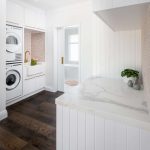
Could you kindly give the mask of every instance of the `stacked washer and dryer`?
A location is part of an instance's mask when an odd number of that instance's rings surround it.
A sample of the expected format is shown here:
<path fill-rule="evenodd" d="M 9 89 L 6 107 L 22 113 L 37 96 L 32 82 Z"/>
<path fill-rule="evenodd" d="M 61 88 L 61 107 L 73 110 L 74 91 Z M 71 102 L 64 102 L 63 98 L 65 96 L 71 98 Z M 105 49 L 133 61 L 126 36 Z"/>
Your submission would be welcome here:
<path fill-rule="evenodd" d="M 22 28 L 8 25 L 6 27 L 6 90 L 7 104 L 11 102 L 15 99 L 21 97 L 23 94 L 23 30 Z"/>

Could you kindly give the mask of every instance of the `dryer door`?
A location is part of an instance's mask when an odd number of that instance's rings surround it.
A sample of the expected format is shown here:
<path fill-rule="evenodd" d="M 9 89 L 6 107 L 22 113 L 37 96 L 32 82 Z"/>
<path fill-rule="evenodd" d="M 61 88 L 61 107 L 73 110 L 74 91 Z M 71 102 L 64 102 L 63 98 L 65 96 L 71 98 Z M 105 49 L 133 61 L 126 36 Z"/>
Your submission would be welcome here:
<path fill-rule="evenodd" d="M 17 34 L 13 33 L 7 33 L 6 36 L 6 51 L 10 53 L 14 53 L 19 50 L 20 50 L 21 46 L 21 40 L 19 36 Z"/>
<path fill-rule="evenodd" d="M 21 80 L 21 77 L 18 71 L 14 70 L 11 70 L 7 72 L 6 77 L 6 87 L 7 91 L 9 91 L 15 89 L 19 84 Z"/>

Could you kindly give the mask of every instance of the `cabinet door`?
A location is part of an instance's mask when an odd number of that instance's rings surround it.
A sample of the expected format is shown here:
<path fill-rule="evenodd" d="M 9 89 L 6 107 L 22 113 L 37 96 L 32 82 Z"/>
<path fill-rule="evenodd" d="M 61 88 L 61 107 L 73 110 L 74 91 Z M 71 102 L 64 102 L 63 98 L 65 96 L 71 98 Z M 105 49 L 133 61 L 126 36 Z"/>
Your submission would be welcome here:
<path fill-rule="evenodd" d="M 107 9 L 111 9 L 113 6 L 113 0 L 93 0 L 94 11 L 98 11 Z"/>
<path fill-rule="evenodd" d="M 36 16 L 35 12 L 30 9 L 26 8 L 25 11 L 25 26 L 30 27 L 35 27 L 36 25 Z"/>
<path fill-rule="evenodd" d="M 114 8 L 118 7 L 122 7 L 132 5 L 140 3 L 139 2 L 139 0 L 113 0 L 113 6 Z"/>
<path fill-rule="evenodd" d="M 36 84 L 35 82 L 36 87 L 36 91 L 37 90 L 41 89 L 45 87 L 45 76 L 40 76 L 36 78 Z"/>
<path fill-rule="evenodd" d="M 38 9 L 34 9 L 26 8 L 25 13 L 25 26 L 29 27 L 30 28 L 35 28 L 44 30 L 46 25 L 45 26 L 46 19 L 44 11 L 42 11 Z"/>
<path fill-rule="evenodd" d="M 145 3 L 150 2 L 150 0 L 139 0 L 141 4 L 142 3 Z"/>
<path fill-rule="evenodd" d="M 24 8 L 21 6 L 15 3 L 8 1 L 7 2 L 7 7 L 6 5 L 7 9 L 6 7 L 7 11 L 6 18 L 7 22 L 14 23 L 14 24 L 23 25 L 24 23 Z"/>
<path fill-rule="evenodd" d="M 34 79 L 24 80 L 23 89 L 23 94 L 24 96 L 34 92 L 36 90 L 35 87 L 35 77 Z"/>
<path fill-rule="evenodd" d="M 35 15 L 37 15 L 36 26 L 36 28 L 43 29 L 47 28 L 46 27 L 46 17 L 44 12 L 40 11 Z"/>
<path fill-rule="evenodd" d="M 40 77 L 31 78 L 33 79 L 24 80 L 23 90 L 23 94 L 24 96 L 35 92 L 45 87 L 45 76 L 38 76 Z"/>

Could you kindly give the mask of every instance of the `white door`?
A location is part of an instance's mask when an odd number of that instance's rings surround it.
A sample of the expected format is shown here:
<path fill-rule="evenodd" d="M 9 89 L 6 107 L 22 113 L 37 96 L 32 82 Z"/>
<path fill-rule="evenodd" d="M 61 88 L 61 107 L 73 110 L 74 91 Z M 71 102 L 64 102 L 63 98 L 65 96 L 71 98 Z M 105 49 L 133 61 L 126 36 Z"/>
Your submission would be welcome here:
<path fill-rule="evenodd" d="M 57 28 L 57 42 L 54 43 L 57 44 L 57 90 L 60 91 L 64 92 L 64 88 L 66 80 L 70 80 L 69 82 L 73 83 L 74 84 L 76 80 L 80 81 L 80 67 L 79 63 L 80 53 L 79 31 L 79 27 L 77 26 L 74 26 L 70 27 L 63 27 Z M 72 80 L 69 79 L 73 78 L 72 79 Z"/>
<path fill-rule="evenodd" d="M 57 28 L 57 52 L 58 50 L 57 57 L 58 55 L 57 62 L 57 87 L 58 89 L 56 90 L 61 91 L 63 92 L 64 90 L 64 59 L 65 43 L 65 37 L 64 30 L 65 32 L 64 28 Z"/>

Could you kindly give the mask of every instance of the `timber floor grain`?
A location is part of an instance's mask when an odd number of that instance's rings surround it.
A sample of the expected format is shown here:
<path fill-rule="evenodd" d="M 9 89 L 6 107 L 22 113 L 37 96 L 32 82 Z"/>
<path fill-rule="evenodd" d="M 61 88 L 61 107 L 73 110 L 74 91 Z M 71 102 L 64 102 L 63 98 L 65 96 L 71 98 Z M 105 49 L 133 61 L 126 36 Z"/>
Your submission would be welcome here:
<path fill-rule="evenodd" d="M 53 93 L 44 91 L 31 97 L 23 101 L 13 105 L 7 108 L 8 112 L 8 118 L 0 122 L 0 150 L 56 150 L 56 112 L 55 99 L 64 93 L 59 92 Z"/>

